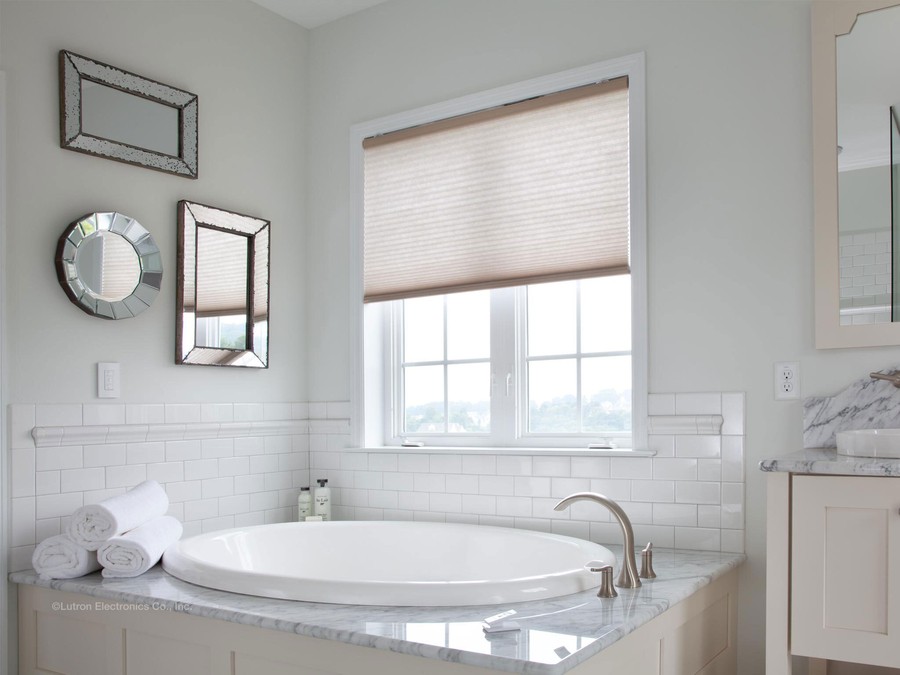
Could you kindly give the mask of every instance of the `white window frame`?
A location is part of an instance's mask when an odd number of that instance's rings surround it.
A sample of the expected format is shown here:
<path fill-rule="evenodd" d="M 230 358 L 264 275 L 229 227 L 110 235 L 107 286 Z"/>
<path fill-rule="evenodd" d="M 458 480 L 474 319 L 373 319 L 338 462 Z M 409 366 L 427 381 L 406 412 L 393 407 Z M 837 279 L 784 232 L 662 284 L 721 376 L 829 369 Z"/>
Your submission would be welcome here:
<path fill-rule="evenodd" d="M 647 449 L 647 383 L 648 359 L 647 314 L 645 82 L 645 60 L 643 52 L 622 57 L 451 100 L 355 125 L 350 129 L 350 220 L 350 308 L 351 442 L 358 448 L 379 448 L 385 446 L 389 431 L 385 422 L 391 419 L 390 411 L 385 409 L 394 405 L 389 368 L 385 367 L 385 354 L 395 353 L 391 341 L 390 303 L 363 304 L 363 215 L 364 211 L 363 140 L 370 137 L 584 85 L 624 76 L 629 77 L 630 234 L 632 313 L 632 450 Z M 524 452 L 541 444 L 540 439 L 516 438 L 515 448 Z M 570 446 L 557 448 L 568 453 L 585 449 L 583 436 L 579 435 Z M 470 446 L 475 439 L 468 438 L 464 441 Z"/>

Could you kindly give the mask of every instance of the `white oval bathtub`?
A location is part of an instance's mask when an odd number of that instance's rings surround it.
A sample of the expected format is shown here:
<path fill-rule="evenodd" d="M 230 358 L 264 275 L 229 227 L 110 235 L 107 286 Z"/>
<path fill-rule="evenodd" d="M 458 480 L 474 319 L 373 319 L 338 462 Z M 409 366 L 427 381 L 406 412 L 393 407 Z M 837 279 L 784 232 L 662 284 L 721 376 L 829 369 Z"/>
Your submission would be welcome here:
<path fill-rule="evenodd" d="M 501 604 L 557 597 L 599 586 L 599 576 L 584 568 L 589 560 L 615 564 L 615 556 L 603 546 L 575 538 L 517 529 L 456 524 L 401 522 L 330 522 L 322 523 L 285 523 L 218 531 L 181 540 L 166 551 L 162 565 L 167 572 L 190 583 L 245 594 L 284 599 L 347 604 L 407 606 L 453 606 Z"/>

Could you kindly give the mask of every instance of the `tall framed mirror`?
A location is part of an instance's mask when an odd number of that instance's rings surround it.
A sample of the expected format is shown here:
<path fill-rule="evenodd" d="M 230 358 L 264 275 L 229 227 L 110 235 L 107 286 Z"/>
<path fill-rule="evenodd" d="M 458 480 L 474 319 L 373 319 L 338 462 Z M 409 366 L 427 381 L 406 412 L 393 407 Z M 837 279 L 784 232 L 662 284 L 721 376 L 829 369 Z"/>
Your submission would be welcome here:
<path fill-rule="evenodd" d="M 900 4 L 897 0 L 817 0 L 812 3 L 812 76 L 815 244 L 815 323 L 817 348 L 900 345 L 900 275 L 893 273 L 900 265 L 900 238 L 894 220 L 900 221 L 900 128 L 897 124 L 900 99 Z"/>
<path fill-rule="evenodd" d="M 268 368 L 270 225 L 269 221 L 187 201 L 178 203 L 178 222 L 176 356 L 176 364 Z"/>
<path fill-rule="evenodd" d="M 191 178 L 198 178 L 198 99 L 196 95 L 64 50 L 59 52 L 60 116 L 60 143 L 63 148 Z"/>

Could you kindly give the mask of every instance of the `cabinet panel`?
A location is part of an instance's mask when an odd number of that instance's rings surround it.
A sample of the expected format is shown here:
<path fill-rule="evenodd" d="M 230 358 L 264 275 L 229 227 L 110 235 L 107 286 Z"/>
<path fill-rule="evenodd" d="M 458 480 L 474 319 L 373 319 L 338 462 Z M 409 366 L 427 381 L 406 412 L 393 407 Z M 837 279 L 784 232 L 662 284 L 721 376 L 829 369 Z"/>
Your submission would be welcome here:
<path fill-rule="evenodd" d="M 900 503 L 900 481 L 889 478 L 854 477 L 794 476 L 792 498 L 791 651 L 796 654 L 829 659 L 897 667 L 900 663 Z"/>

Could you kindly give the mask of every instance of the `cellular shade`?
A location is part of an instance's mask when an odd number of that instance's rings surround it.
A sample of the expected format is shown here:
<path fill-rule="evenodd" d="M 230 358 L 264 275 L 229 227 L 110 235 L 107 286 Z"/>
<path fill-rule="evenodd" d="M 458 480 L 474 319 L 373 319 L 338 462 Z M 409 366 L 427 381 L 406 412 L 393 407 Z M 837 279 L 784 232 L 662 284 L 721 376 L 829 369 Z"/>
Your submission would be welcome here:
<path fill-rule="evenodd" d="M 629 196 L 628 78 L 623 77 L 374 137 L 364 140 L 364 300 L 368 302 L 628 272 Z"/>
<path fill-rule="evenodd" d="M 246 314 L 248 307 L 248 251 L 249 237 L 200 226 L 197 230 L 197 247 L 196 316 L 201 317 L 222 316 Z"/>

